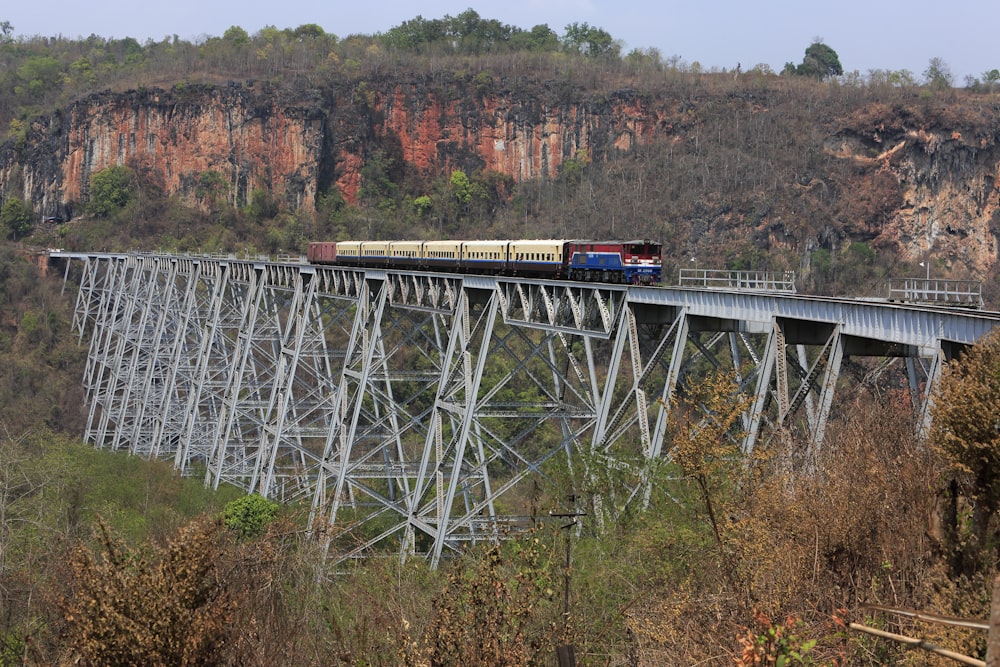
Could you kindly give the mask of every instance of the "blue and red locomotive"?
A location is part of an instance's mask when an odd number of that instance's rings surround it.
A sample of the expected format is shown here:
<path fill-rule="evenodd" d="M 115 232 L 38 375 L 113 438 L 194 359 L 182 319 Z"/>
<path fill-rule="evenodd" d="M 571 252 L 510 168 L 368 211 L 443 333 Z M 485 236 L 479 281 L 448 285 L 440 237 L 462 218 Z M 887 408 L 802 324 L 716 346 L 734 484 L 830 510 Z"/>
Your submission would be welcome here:
<path fill-rule="evenodd" d="M 411 270 L 442 271 L 625 284 L 646 285 L 660 282 L 662 245 L 648 240 L 615 241 L 548 240 L 526 239 L 521 240 L 472 241 L 460 240 L 425 241 L 350 241 L 309 243 L 308 258 L 311 263 Z"/>

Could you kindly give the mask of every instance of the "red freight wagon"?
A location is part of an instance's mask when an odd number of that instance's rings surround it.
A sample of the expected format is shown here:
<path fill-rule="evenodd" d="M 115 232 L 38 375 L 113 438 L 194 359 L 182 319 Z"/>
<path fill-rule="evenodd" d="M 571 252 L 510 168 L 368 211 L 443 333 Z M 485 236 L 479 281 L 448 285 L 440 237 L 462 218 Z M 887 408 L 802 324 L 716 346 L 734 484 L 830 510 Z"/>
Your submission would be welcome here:
<path fill-rule="evenodd" d="M 333 263 L 336 259 L 336 248 L 337 244 L 334 242 L 312 242 L 308 244 L 307 257 L 309 262 L 320 263 Z"/>

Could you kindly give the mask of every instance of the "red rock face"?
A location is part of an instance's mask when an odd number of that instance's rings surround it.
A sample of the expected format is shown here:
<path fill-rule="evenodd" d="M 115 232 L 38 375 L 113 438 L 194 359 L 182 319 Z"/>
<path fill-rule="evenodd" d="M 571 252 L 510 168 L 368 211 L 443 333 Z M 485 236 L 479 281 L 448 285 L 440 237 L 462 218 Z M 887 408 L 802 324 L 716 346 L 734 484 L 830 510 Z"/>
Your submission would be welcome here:
<path fill-rule="evenodd" d="M 471 164 L 508 175 L 518 182 L 533 178 L 557 176 L 564 161 L 583 151 L 592 159 L 607 159 L 614 153 L 623 153 L 654 136 L 658 116 L 627 94 L 601 103 L 582 102 L 554 105 L 541 100 L 516 99 L 510 94 L 441 100 L 439 95 L 423 91 L 416 85 L 401 85 L 374 99 L 374 116 L 383 120 L 374 129 L 377 134 L 398 137 L 406 163 L 423 172 L 447 173 L 455 168 L 469 169 Z M 352 201 L 357 191 L 357 177 L 353 169 L 347 169 L 337 179 L 347 199 Z"/>
<path fill-rule="evenodd" d="M 356 203 L 366 162 L 381 149 L 411 170 L 430 176 L 483 169 L 501 172 L 516 181 L 557 177 L 566 160 L 583 154 L 595 162 L 610 160 L 656 139 L 682 140 L 689 117 L 670 100 L 642 96 L 628 90 L 598 95 L 536 83 L 531 90 L 482 92 L 467 82 L 456 84 L 386 78 L 338 86 L 297 96 L 264 85 L 192 86 L 94 95 L 33 124 L 24 146 L 0 145 L 0 191 L 27 199 L 42 216 L 78 216 L 87 201 L 91 174 L 120 163 L 141 169 L 172 195 L 179 195 L 193 205 L 206 203 L 198 185 L 205 172 L 215 172 L 227 186 L 219 195 L 233 207 L 244 206 L 256 188 L 267 190 L 291 209 L 312 210 L 318 194 L 335 184 L 349 203 Z M 910 129 L 888 107 L 859 111 L 848 131 L 832 134 L 824 149 L 837 158 L 861 166 L 857 181 L 838 184 L 858 196 L 844 208 L 846 234 L 857 234 L 916 261 L 932 254 L 950 257 L 979 274 L 995 265 L 1000 252 L 994 230 L 1000 217 L 1000 171 L 992 154 L 994 138 L 977 140 L 973 131 Z M 806 238 L 786 231 L 771 246 L 787 243 L 793 251 Z M 871 146 L 886 146 L 873 156 Z"/>
<path fill-rule="evenodd" d="M 430 91 L 419 83 L 401 84 L 396 83 L 376 92 L 369 90 L 362 96 L 369 125 L 361 129 L 344 118 L 336 124 L 341 133 L 362 130 L 368 131 L 374 143 L 390 137 L 397 142 L 406 165 L 425 174 L 447 174 L 456 169 L 470 170 L 485 169 L 508 175 L 518 182 L 534 178 L 555 178 L 566 159 L 576 157 L 581 150 L 591 159 L 607 159 L 614 153 L 625 152 L 656 134 L 657 116 L 629 95 L 624 94 L 599 103 L 580 101 L 558 103 L 536 99 L 520 99 L 510 93 L 456 96 Z M 363 152 L 373 146 L 360 142 L 352 142 L 335 152 L 338 168 L 334 180 L 348 202 L 355 203 L 360 183 L 360 170 L 364 163 Z"/>
<path fill-rule="evenodd" d="M 389 83 L 379 90 L 368 89 L 364 98 L 332 95 L 329 103 L 316 98 L 285 100 L 280 92 L 236 86 L 224 88 L 197 87 L 99 94 L 80 101 L 63 112 L 36 124 L 26 156 L 0 155 L 0 187 L 4 187 L 18 167 L 23 168 L 25 197 L 48 212 L 79 209 L 87 202 L 90 175 L 113 165 L 128 165 L 149 171 L 166 191 L 198 204 L 198 181 L 205 172 L 216 172 L 229 186 L 224 195 L 232 206 L 244 206 L 254 189 L 267 189 L 294 209 L 312 209 L 318 192 L 335 182 L 348 202 L 355 203 L 361 183 L 361 168 L 379 141 L 391 139 L 409 168 L 428 174 L 489 168 L 520 180 L 556 176 L 564 161 L 582 151 L 592 159 L 606 159 L 649 139 L 655 132 L 657 118 L 630 95 L 622 94 L 596 102 L 553 103 L 538 99 L 516 99 L 513 94 L 460 96 L 431 92 L 418 84 Z"/>
<path fill-rule="evenodd" d="M 300 207 L 315 203 L 318 157 L 324 127 L 320 118 L 275 105 L 258 106 L 243 94 L 212 89 L 194 103 L 160 92 L 145 95 L 107 96 L 78 103 L 70 109 L 62 166 L 62 201 L 85 201 L 90 174 L 116 164 L 141 165 L 156 172 L 169 193 L 193 194 L 192 187 L 202 172 L 216 171 L 230 184 L 229 199 L 233 204 L 242 204 L 250 192 L 258 188 L 275 189 Z"/>

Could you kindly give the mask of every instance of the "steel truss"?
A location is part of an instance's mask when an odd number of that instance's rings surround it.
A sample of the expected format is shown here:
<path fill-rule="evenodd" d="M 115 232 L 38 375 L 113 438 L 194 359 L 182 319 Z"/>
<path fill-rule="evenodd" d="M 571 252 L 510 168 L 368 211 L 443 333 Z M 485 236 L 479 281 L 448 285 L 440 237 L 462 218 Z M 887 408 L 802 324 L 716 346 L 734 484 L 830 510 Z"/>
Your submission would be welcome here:
<path fill-rule="evenodd" d="M 795 432 L 808 447 L 798 455 L 805 470 L 815 463 L 839 388 L 889 374 L 902 379 L 926 430 L 930 397 L 944 361 L 996 325 L 996 315 L 783 295 L 600 285 L 170 256 L 54 253 L 81 266 L 65 276 L 79 282 L 73 326 L 82 341 L 90 333 L 84 384 L 90 409 L 85 438 L 98 447 L 171 460 L 179 470 L 281 500 L 306 502 L 331 559 L 340 560 L 384 553 L 425 554 L 433 563 L 470 541 L 492 540 L 531 524 L 530 500 L 538 487 L 561 475 L 594 476 L 611 469 L 631 483 L 626 497 L 604 499 L 604 513 L 648 498 L 647 462 L 669 455 L 667 413 L 672 395 L 713 369 L 731 370 L 754 401 L 744 418 L 742 448 L 748 454 L 771 434 Z"/>

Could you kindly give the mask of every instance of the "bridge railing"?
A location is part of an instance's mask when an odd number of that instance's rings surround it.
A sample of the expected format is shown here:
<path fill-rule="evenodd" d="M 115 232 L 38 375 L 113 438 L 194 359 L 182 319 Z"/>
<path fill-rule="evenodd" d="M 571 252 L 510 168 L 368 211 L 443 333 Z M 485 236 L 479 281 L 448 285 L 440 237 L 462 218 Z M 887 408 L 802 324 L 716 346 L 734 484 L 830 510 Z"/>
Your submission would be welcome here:
<path fill-rule="evenodd" d="M 767 291 L 791 293 L 796 293 L 795 271 L 772 272 L 758 271 L 740 271 L 705 269 L 679 269 L 679 286 L 700 287 L 711 289 L 746 290 Z"/>
<path fill-rule="evenodd" d="M 957 306 L 980 309 L 984 306 L 982 291 L 982 283 L 978 281 L 925 278 L 900 278 L 888 280 L 888 300 L 894 301 Z"/>

